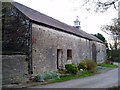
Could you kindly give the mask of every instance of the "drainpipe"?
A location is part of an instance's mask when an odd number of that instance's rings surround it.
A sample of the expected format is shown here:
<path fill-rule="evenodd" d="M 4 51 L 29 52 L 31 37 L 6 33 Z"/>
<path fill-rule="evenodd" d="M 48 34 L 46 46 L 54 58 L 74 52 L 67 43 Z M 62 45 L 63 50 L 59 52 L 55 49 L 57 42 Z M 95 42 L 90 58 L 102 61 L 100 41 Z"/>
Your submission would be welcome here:
<path fill-rule="evenodd" d="M 30 19 L 29 22 L 29 37 L 30 35 L 29 40 L 29 59 L 28 68 L 28 72 L 29 74 L 33 74 L 33 67 L 32 63 L 33 65 L 32 60 L 32 23 Z"/>

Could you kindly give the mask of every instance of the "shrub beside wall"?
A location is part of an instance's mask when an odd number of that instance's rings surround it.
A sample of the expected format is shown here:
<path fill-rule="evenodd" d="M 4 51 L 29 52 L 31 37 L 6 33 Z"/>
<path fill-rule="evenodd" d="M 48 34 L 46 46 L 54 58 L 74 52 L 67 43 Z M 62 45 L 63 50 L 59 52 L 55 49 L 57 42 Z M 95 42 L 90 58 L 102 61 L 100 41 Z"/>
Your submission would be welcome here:
<path fill-rule="evenodd" d="M 78 70 L 79 71 L 76 65 L 74 64 L 67 64 L 66 63 L 65 68 L 68 72 L 73 74 L 77 74 Z"/>
<path fill-rule="evenodd" d="M 97 67 L 97 65 L 94 61 L 89 59 L 84 59 L 86 60 L 81 61 L 78 67 L 80 68 L 78 69 L 86 69 L 90 71 L 95 72 Z"/>
<path fill-rule="evenodd" d="M 60 78 L 59 74 L 54 71 L 49 71 L 51 72 L 45 72 L 36 76 L 35 77 L 35 81 L 40 82 L 50 80 L 56 79 Z"/>

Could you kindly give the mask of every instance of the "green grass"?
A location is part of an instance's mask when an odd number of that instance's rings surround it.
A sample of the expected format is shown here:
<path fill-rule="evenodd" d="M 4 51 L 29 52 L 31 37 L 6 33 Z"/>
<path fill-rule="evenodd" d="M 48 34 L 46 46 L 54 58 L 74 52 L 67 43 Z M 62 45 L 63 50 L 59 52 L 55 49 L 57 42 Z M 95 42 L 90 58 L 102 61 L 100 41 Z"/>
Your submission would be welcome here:
<path fill-rule="evenodd" d="M 98 64 L 98 66 L 100 66 L 110 68 L 118 68 L 118 66 L 117 65 L 109 64 Z"/>
<path fill-rule="evenodd" d="M 108 90 L 120 90 L 120 86 L 116 87 L 112 87 L 107 89 Z"/>
<path fill-rule="evenodd" d="M 58 79 L 46 82 L 47 83 L 43 83 L 43 85 L 51 83 L 62 82 L 70 80 L 82 78 L 95 75 L 95 73 L 92 73 L 87 71 L 83 71 L 83 74 L 79 75 L 73 75 L 61 77 L 62 78 Z"/>
<path fill-rule="evenodd" d="M 97 74 L 98 74 L 102 73 L 97 71 L 96 73 L 93 73 L 89 71 L 85 70 L 86 71 L 82 71 L 77 75 L 71 75 L 61 76 L 59 79 L 49 80 L 42 83 L 39 85 L 44 85 L 54 83 L 62 82 L 71 80 L 83 78 L 96 75 Z M 118 66 L 117 65 L 105 64 L 98 64 L 98 66 L 100 66 L 108 68 L 117 68 Z M 66 74 L 64 73 L 66 72 L 62 73 L 62 74 Z M 120 88 L 116 89 L 116 90 L 120 90 L 118 89 Z M 37 84 L 33 85 L 36 86 L 36 85 Z"/>
<path fill-rule="evenodd" d="M 86 71 L 82 71 L 81 74 L 75 75 L 69 75 L 63 76 L 58 79 L 53 80 L 49 80 L 42 83 L 39 85 L 44 85 L 54 83 L 67 81 L 77 79 L 83 78 L 96 75 L 96 74 L 100 74 L 100 72 L 93 73 L 89 71 L 85 70 Z M 98 66 L 100 66 L 108 68 L 117 68 L 118 66 L 117 65 L 107 64 L 98 64 Z M 117 90 L 118 90 L 118 89 L 117 88 Z"/>

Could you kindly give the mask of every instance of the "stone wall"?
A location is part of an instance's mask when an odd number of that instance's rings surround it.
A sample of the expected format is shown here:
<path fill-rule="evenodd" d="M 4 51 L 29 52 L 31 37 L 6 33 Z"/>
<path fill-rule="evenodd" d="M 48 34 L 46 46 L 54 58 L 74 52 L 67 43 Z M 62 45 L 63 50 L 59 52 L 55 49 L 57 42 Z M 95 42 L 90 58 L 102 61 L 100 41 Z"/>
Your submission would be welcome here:
<path fill-rule="evenodd" d="M 15 83 L 26 82 L 28 79 L 28 64 L 26 60 L 26 56 L 24 55 L 2 55 L 2 83 L 5 84 Z"/>
<path fill-rule="evenodd" d="M 97 42 L 93 41 L 91 41 L 91 45 L 90 45 L 92 51 L 92 43 L 93 44 L 94 43 L 96 47 L 96 63 L 99 63 L 97 64 L 102 63 L 106 60 L 106 46 L 102 43 Z M 92 57 L 92 52 L 91 50 L 91 55 Z"/>
<path fill-rule="evenodd" d="M 57 70 L 58 60 L 58 51 L 62 51 L 61 52 L 60 56 L 62 61 L 59 61 L 59 62 L 63 67 L 63 69 L 65 64 L 70 63 L 79 64 L 81 60 L 83 60 L 87 58 L 92 59 L 92 42 L 83 38 L 78 37 L 71 34 L 70 34 L 53 29 L 38 25 L 34 24 L 32 26 L 32 39 L 33 55 L 32 53 L 33 59 L 33 72 L 34 74 L 38 74 L 46 71 Z M 67 59 L 67 50 L 72 50 L 72 59 L 70 60 Z M 97 45 L 96 41 L 95 44 Z M 98 48 L 100 47 L 95 46 Z M 102 57 L 97 57 L 100 58 Z M 101 58 L 100 60 L 102 60 Z"/>
<path fill-rule="evenodd" d="M 106 59 L 106 46 L 104 44 L 96 42 L 98 43 L 96 44 L 97 50 L 97 63 L 103 63 Z"/>

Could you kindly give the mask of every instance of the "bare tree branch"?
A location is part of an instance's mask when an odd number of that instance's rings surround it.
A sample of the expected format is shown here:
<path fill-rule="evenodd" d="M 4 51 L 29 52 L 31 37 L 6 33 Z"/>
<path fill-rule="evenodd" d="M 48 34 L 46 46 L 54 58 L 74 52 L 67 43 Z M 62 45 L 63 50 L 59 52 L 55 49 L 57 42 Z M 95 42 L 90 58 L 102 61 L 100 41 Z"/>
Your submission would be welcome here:
<path fill-rule="evenodd" d="M 115 18 L 114 20 L 113 18 L 113 24 L 111 25 L 105 25 L 101 27 L 101 30 L 110 35 L 112 35 L 112 36 L 115 40 L 117 38 L 119 41 L 120 37 L 120 25 L 119 20 Z"/>
<path fill-rule="evenodd" d="M 117 4 L 119 0 L 107 0 L 103 1 L 99 0 L 84 0 L 84 4 L 81 6 L 85 6 L 85 5 L 90 7 L 88 8 L 93 8 L 90 6 L 93 6 L 93 3 L 95 7 L 94 8 L 97 13 L 97 11 L 104 12 L 109 9 L 109 8 L 113 6 L 114 9 L 117 10 L 116 4 Z"/>

